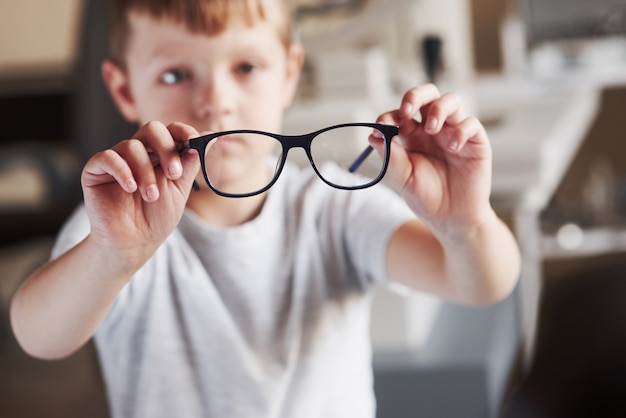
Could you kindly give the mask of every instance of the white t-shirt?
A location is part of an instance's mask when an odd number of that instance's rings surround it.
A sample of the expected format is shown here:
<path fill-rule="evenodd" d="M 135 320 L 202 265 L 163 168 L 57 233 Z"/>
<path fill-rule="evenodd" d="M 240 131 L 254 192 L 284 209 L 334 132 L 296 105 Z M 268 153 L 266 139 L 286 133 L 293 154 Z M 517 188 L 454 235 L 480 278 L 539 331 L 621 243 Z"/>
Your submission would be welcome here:
<path fill-rule="evenodd" d="M 381 185 L 358 191 L 342 191 L 329 187 L 308 170 L 302 172 L 288 166 L 270 191 L 259 216 L 240 226 L 224 229 L 212 228 L 187 210 L 175 231 L 123 289 L 96 332 L 95 339 L 113 417 L 216 417 L 220 418 L 263 417 L 375 417 L 369 326 L 372 287 L 386 282 L 385 254 L 389 237 L 403 223 L 414 216 L 396 194 Z M 90 232 L 84 207 L 79 208 L 63 228 L 52 256 L 57 256 L 81 240 Z"/>

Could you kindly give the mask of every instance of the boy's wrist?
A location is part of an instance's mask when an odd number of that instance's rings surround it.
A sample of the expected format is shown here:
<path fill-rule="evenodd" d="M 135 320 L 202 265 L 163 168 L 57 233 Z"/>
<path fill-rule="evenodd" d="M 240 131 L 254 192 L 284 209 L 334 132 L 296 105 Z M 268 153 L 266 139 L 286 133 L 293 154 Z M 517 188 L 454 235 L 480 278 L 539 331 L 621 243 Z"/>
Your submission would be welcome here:
<path fill-rule="evenodd" d="M 480 215 L 475 217 L 472 222 L 460 224 L 446 224 L 441 227 L 431 226 L 432 230 L 443 245 L 451 248 L 458 247 L 463 247 L 481 242 L 495 230 L 501 227 L 501 221 L 491 207 Z"/>
<path fill-rule="evenodd" d="M 157 250 L 151 246 L 145 245 L 138 248 L 115 248 L 101 244 L 90 234 L 83 242 L 84 249 L 88 254 L 90 260 L 99 265 L 103 273 L 112 278 L 118 278 L 124 281 L 128 281 L 137 270 L 139 270 L 154 253 Z"/>

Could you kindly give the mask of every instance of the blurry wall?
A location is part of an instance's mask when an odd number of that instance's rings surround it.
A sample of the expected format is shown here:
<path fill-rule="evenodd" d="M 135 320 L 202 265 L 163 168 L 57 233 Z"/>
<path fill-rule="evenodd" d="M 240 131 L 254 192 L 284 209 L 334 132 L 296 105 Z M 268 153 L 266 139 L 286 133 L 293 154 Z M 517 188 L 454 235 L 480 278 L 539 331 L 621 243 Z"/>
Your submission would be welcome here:
<path fill-rule="evenodd" d="M 76 55 L 82 5 L 82 0 L 30 0 L 25 2 L 11 1 L 5 1 L 0 4 L 0 78 L 18 78 L 66 74 L 70 72 Z"/>
<path fill-rule="evenodd" d="M 3 2 L 0 6 L 0 78 L 48 74 L 68 73 L 73 67 L 79 45 L 79 33 L 84 0 L 31 0 L 27 2 Z M 473 29 L 473 38 L 476 69 L 480 72 L 489 71 L 497 71 L 500 67 L 499 24 L 505 13 L 507 1 L 499 0 L 469 0 Z"/>
<path fill-rule="evenodd" d="M 500 25 L 506 15 L 507 7 L 507 0 L 471 0 L 470 4 L 474 51 L 474 60 L 477 74 L 484 73 L 499 72 L 502 66 L 501 59 L 501 48 L 499 39 L 500 35 Z"/>

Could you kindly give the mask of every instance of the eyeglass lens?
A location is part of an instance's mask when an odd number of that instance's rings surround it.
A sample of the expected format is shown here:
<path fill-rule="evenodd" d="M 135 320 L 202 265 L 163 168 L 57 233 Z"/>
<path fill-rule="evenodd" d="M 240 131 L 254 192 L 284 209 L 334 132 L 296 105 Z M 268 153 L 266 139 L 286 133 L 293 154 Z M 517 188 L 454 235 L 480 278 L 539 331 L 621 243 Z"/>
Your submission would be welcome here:
<path fill-rule="evenodd" d="M 327 182 L 340 187 L 360 187 L 369 183 L 381 173 L 384 161 L 377 152 L 372 152 L 369 139 L 373 132 L 374 128 L 363 126 L 347 126 L 325 131 L 314 138 L 311 144 L 311 155 L 314 163 L 320 174 Z"/>
<path fill-rule="evenodd" d="M 213 187 L 221 193 L 234 195 L 254 193 L 264 188 L 274 180 L 280 168 L 283 149 L 280 141 L 271 136 L 260 133 L 236 133 L 215 138 L 205 152 L 205 161 L 207 177 Z M 379 154 L 371 149 L 369 139 L 376 129 L 366 126 L 341 126 L 318 134 L 311 142 L 310 152 L 312 161 L 319 175 L 331 185 L 342 188 L 357 188 L 369 185 L 383 170 L 384 160 Z"/>
<path fill-rule="evenodd" d="M 220 136 L 212 140 L 211 145 L 205 149 L 205 168 L 206 176 L 213 188 L 221 193 L 235 195 L 253 193 L 266 187 L 273 179 L 277 173 L 281 161 L 282 147 L 281 143 L 271 136 L 254 133 L 237 133 L 229 135 Z"/>

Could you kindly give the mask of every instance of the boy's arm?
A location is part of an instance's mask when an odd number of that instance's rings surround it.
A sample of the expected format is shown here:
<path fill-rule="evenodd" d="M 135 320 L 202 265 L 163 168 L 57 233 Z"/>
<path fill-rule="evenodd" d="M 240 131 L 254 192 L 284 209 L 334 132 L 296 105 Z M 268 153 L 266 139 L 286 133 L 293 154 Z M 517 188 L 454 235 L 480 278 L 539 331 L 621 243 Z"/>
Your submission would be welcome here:
<path fill-rule="evenodd" d="M 448 300 L 471 305 L 482 305 L 500 300 L 511 292 L 518 280 L 520 265 L 519 251 L 515 239 L 506 225 L 494 215 L 471 231 L 463 239 L 457 240 L 438 239 L 422 222 L 416 220 L 405 223 L 393 234 L 388 245 L 387 264 L 388 277 L 411 288 L 433 294 Z"/>
<path fill-rule="evenodd" d="M 65 253 L 42 267 L 30 276 L 13 297 L 11 307 L 11 324 L 15 335 L 22 348 L 32 356 L 45 359 L 57 359 L 69 355 L 82 346 L 92 335 L 122 288 L 141 265 L 141 260 L 129 261 L 127 254 L 123 256 L 98 246 L 91 237 L 87 238 Z"/>
<path fill-rule="evenodd" d="M 30 355 L 49 359 L 67 356 L 77 349 L 89 339 L 125 283 L 151 256 L 176 226 L 181 217 L 194 180 L 199 170 L 199 160 L 195 151 L 189 150 L 180 155 L 175 144 L 199 135 L 191 126 L 179 124 L 165 125 L 152 121 L 141 128 L 134 139 L 121 142 L 111 149 L 98 153 L 87 162 L 81 176 L 85 206 L 90 225 L 90 232 L 86 239 L 56 259 L 43 266 L 24 282 L 13 297 L 11 305 L 11 323 L 18 342 Z"/>
<path fill-rule="evenodd" d="M 466 116 L 459 96 L 450 93 L 441 95 L 434 85 L 428 84 L 411 89 L 404 95 L 400 108 L 382 115 L 378 122 L 397 124 L 400 128 L 398 139 L 392 143 L 389 168 L 389 175 L 396 188 L 419 219 L 406 223 L 393 234 L 388 245 L 387 270 L 390 278 L 414 288 L 434 293 L 445 298 L 469 304 L 484 304 L 500 299 L 512 290 L 519 278 L 520 258 L 516 242 L 508 227 L 498 219 L 490 204 L 492 152 L 485 129 L 477 118 Z M 372 144 L 382 152 L 382 142 Z"/>

